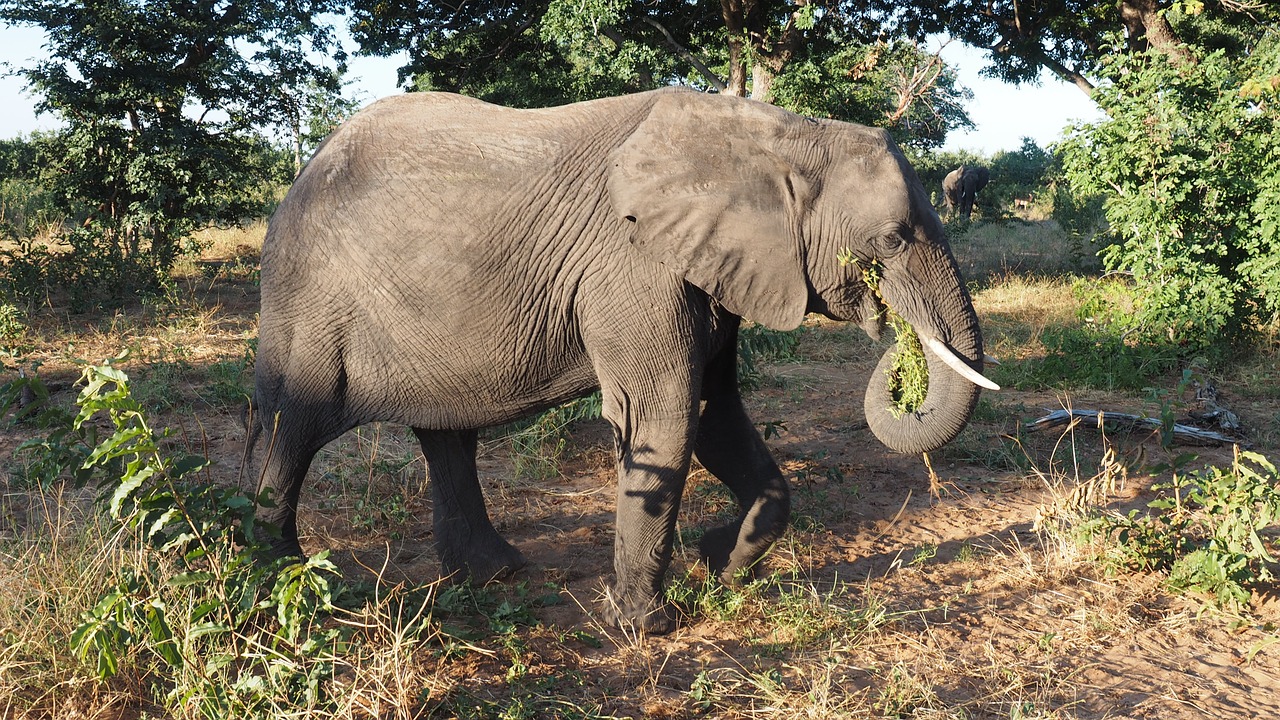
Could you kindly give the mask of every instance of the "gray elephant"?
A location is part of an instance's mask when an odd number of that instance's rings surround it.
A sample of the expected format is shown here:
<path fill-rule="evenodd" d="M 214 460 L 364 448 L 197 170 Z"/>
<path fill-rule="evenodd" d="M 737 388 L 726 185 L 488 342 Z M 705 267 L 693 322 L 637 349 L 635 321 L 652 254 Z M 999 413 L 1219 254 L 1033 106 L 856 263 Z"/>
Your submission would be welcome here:
<path fill-rule="evenodd" d="M 281 527 L 276 551 L 300 556 L 295 511 L 308 467 L 319 448 L 361 423 L 389 420 L 412 427 L 422 446 L 433 499 L 433 534 L 443 571 L 487 580 L 523 566 L 524 558 L 492 527 L 476 475 L 477 430 L 513 421 L 600 388 L 604 417 L 613 428 L 618 478 L 614 584 L 602 608 L 607 621 L 661 633 L 673 629 L 674 615 L 664 597 L 664 578 L 672 555 L 673 532 L 692 455 L 731 490 L 742 508 L 736 521 L 706 532 L 699 549 L 714 573 L 727 581 L 752 568 L 788 525 L 789 487 L 743 407 L 736 377 L 736 336 L 743 317 L 779 330 L 797 328 L 808 311 L 857 322 L 878 335 L 884 309 L 856 266 L 837 261 L 843 251 L 881 267 L 880 294 L 922 337 L 931 371 L 927 400 L 914 414 L 894 413 L 882 366 L 868 385 L 866 415 L 873 433 L 892 449 L 918 453 L 947 443 L 963 428 L 978 398 L 983 350 L 978 321 L 939 222 L 916 175 L 885 132 L 850 124 L 805 118 L 757 101 L 678 90 L 664 90 L 549 109 L 514 110 L 451 94 L 410 93 L 377 102 L 341 126 L 319 149 L 272 217 L 262 254 L 260 331 L 254 401 L 266 449 L 259 488 L 275 496 L 258 516 Z"/>
<path fill-rule="evenodd" d="M 972 211 L 976 196 L 989 182 L 990 176 L 988 169 L 980 166 L 969 167 L 965 165 L 961 165 L 946 176 L 943 182 L 943 195 L 946 211 L 949 216 L 957 212 L 967 219 L 971 218 Z"/>

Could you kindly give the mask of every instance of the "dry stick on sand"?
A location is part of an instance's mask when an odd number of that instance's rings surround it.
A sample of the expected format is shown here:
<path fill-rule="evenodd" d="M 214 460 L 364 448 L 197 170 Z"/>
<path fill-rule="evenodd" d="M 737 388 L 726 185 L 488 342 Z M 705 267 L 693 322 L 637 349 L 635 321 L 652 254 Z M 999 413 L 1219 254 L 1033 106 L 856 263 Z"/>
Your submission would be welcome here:
<path fill-rule="evenodd" d="M 1059 409 L 1026 424 L 1025 428 L 1029 431 L 1038 431 L 1060 427 L 1072 422 L 1077 418 L 1093 421 L 1096 428 L 1108 430 L 1117 430 L 1143 428 L 1159 431 L 1164 426 L 1160 419 L 1131 414 L 1106 411 L 1075 409 Z M 1220 433 L 1183 424 L 1175 423 L 1172 428 L 1174 438 L 1190 444 L 1207 445 L 1226 443 L 1237 443 L 1237 440 Z"/>

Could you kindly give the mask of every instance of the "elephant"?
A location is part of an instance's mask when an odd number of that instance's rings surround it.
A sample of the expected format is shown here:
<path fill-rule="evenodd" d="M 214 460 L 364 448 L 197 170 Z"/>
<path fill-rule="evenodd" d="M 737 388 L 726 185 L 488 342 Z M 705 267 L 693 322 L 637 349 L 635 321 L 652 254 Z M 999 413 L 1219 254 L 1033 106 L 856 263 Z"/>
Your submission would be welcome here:
<path fill-rule="evenodd" d="M 378 100 L 336 129 L 308 163 L 271 218 L 261 257 L 261 312 L 253 396 L 253 443 L 270 437 L 260 468 L 258 518 L 278 528 L 274 553 L 301 557 L 296 512 L 304 477 L 316 452 L 349 429 L 378 420 L 411 427 L 424 453 L 432 503 L 432 532 L 442 574 L 488 581 L 518 570 L 526 559 L 493 528 L 476 474 L 477 433 L 600 390 L 603 416 L 612 429 L 617 478 L 614 578 L 600 609 L 606 622 L 659 634 L 674 629 L 677 614 L 663 593 L 676 519 L 692 457 L 731 490 L 741 508 L 735 520 L 705 533 L 698 550 L 712 572 L 727 583 L 748 576 L 788 524 L 789 485 L 744 408 L 736 375 L 736 338 L 743 318 L 777 330 L 795 329 L 809 312 L 858 323 L 878 337 L 887 305 L 912 324 L 923 344 L 930 373 L 926 400 L 914 413 L 895 412 L 885 373 L 891 350 L 867 386 L 866 415 L 872 433 L 891 449 L 913 453 L 934 449 L 953 439 L 969 419 L 982 387 L 997 387 L 981 374 L 983 351 L 979 323 L 941 223 L 913 169 L 884 130 L 801 116 L 754 100 L 682 89 L 666 89 L 545 109 L 511 109 L 448 93 L 411 93 Z M 862 270 L 879 267 L 878 290 L 869 289 Z"/>
<path fill-rule="evenodd" d="M 943 181 L 943 196 L 947 214 L 951 215 L 957 211 L 967 219 L 971 217 L 973 206 L 977 193 L 983 189 L 989 182 L 990 176 L 988 169 L 980 166 L 969 167 L 965 165 L 961 165 L 946 176 Z"/>

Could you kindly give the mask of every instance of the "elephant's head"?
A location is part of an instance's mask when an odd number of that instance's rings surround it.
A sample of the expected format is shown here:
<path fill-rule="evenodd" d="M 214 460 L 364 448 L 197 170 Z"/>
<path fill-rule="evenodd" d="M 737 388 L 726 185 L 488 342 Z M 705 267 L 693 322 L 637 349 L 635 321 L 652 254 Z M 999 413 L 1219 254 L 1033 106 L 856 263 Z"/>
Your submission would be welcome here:
<path fill-rule="evenodd" d="M 763 103 L 721 96 L 675 92 L 659 94 L 649 114 L 612 156 L 607 185 L 615 211 L 633 224 L 632 243 L 713 297 L 733 312 L 777 330 L 794 329 L 809 311 L 859 323 L 877 337 L 883 320 L 881 300 L 913 326 L 924 345 L 930 378 L 926 400 L 914 413 L 896 413 L 887 380 L 893 350 L 888 351 L 869 381 L 865 413 L 873 433 L 890 448 L 905 452 L 930 451 L 952 440 L 964 426 L 976 403 L 980 385 L 996 387 L 979 374 L 984 353 L 977 318 L 938 218 L 916 174 L 885 132 L 852 124 L 804 118 Z M 864 282 L 862 269 L 877 267 L 880 298 Z"/>
<path fill-rule="evenodd" d="M 964 169 L 962 181 L 963 183 L 963 191 L 971 194 L 975 194 L 983 189 L 990 182 L 990 171 L 985 167 L 978 166 L 976 167 Z"/>

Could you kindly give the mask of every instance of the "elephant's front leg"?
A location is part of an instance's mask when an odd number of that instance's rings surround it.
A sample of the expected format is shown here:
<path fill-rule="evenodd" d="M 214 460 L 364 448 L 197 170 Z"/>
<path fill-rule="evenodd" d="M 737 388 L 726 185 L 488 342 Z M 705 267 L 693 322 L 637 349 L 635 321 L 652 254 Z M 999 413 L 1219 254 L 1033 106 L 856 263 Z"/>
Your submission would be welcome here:
<path fill-rule="evenodd" d="M 606 621 L 618 627 L 634 626 L 650 633 L 667 633 L 675 628 L 675 612 L 665 599 L 664 581 L 672 556 L 675 523 L 689 466 L 696 415 L 691 401 L 684 412 L 662 412 L 632 405 L 630 398 L 623 393 L 610 402 L 607 392 L 604 414 L 614 427 L 618 468 L 617 524 L 615 542 L 615 562 L 616 582 L 603 604 Z"/>
<path fill-rule="evenodd" d="M 698 426 L 695 454 L 701 464 L 732 491 L 739 502 L 741 512 L 734 522 L 707 531 L 700 543 L 700 551 L 710 570 L 726 583 L 733 584 L 743 572 L 752 573 L 761 558 L 786 529 L 790 513 L 790 493 L 788 484 L 743 407 L 737 386 L 736 367 L 736 343 L 729 343 L 708 369 L 704 387 L 705 406 Z"/>

